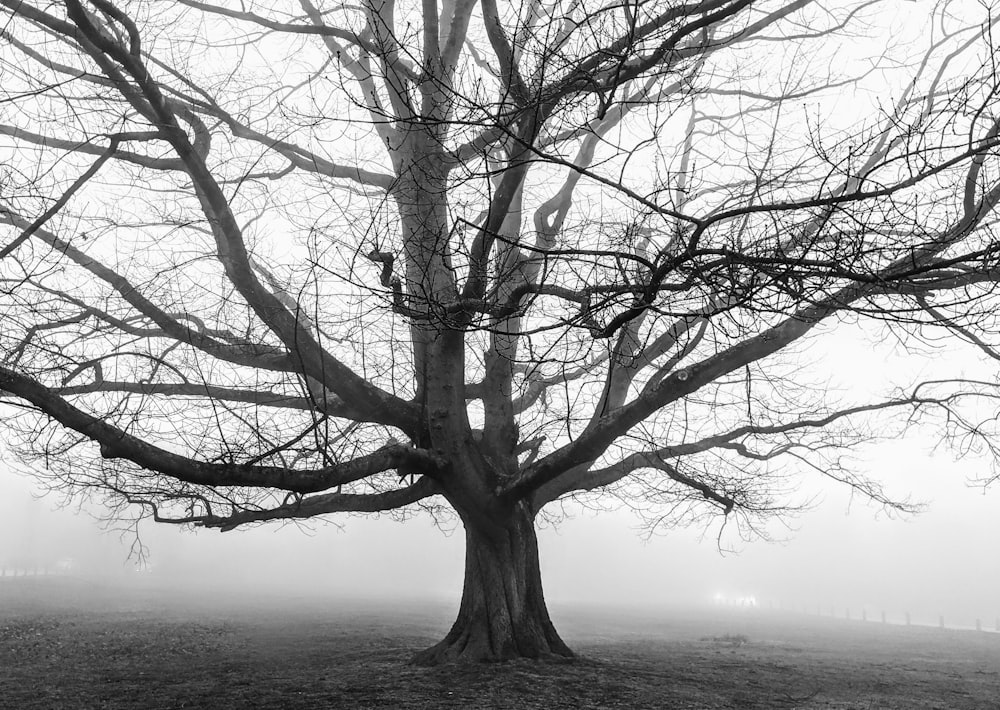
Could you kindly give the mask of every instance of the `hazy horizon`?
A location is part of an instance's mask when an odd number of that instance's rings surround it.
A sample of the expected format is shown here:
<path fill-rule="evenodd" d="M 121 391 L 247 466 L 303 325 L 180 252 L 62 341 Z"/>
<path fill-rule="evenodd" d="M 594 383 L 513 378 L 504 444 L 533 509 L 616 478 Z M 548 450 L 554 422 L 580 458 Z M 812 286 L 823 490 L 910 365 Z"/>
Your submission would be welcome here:
<path fill-rule="evenodd" d="M 735 601 L 752 596 L 759 606 L 860 617 L 863 608 L 873 621 L 885 610 L 890 621 L 900 622 L 907 611 L 915 623 L 936 624 L 940 614 L 949 626 L 971 627 L 977 617 L 990 630 L 1000 613 L 1000 517 L 993 513 L 998 494 L 965 485 L 983 463 L 975 460 L 955 463 L 946 455 L 913 458 L 914 442 L 906 440 L 871 448 L 867 460 L 896 491 L 903 485 L 929 506 L 922 514 L 906 518 L 890 517 L 849 494 L 847 487 L 803 481 L 802 494 L 822 498 L 785 528 L 776 520 L 769 531 L 784 540 L 743 542 L 732 552 L 719 552 L 716 527 L 677 529 L 644 540 L 635 517 L 623 511 L 599 514 L 583 511 L 556 527 L 544 526 L 539 533 L 543 581 L 549 605 L 592 605 L 620 609 Z M 359 518 L 332 518 L 344 528 L 320 522 L 309 531 L 290 526 L 266 526 L 223 534 L 204 530 L 191 532 L 146 522 L 140 534 L 149 551 L 149 572 L 141 573 L 143 585 L 178 585 L 207 590 L 234 589 L 330 599 L 437 600 L 457 608 L 462 586 L 464 538 L 460 528 L 444 535 L 428 518 L 421 515 L 405 523 Z M 96 520 L 68 509 L 55 509 L 57 497 L 31 498 L 31 479 L 6 472 L 0 478 L 0 561 L 33 556 L 41 560 L 75 559 L 73 574 L 119 581 L 135 562 L 128 559 L 130 537 L 102 530 Z M 740 542 L 727 534 L 720 539 L 728 547 Z"/>

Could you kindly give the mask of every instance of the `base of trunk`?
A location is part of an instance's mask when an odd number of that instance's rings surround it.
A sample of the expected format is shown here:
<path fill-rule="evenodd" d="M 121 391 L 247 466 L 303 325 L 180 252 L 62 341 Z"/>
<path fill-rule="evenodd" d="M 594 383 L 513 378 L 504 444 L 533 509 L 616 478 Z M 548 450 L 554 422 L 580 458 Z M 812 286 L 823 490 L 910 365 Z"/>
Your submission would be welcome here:
<path fill-rule="evenodd" d="M 543 597 L 536 539 L 532 517 L 524 506 L 518 506 L 502 526 L 493 525 L 486 529 L 466 523 L 467 544 L 464 587 L 458 618 L 447 636 L 438 644 L 415 655 L 411 662 L 422 666 L 456 662 L 492 662 L 523 658 L 573 658 L 573 653 L 558 635 L 549 617 Z"/>
<path fill-rule="evenodd" d="M 501 638 L 491 635 L 484 619 L 482 623 L 475 623 L 462 627 L 457 623 L 442 641 L 414 655 L 410 662 L 417 665 L 430 666 L 453 663 L 501 662 L 521 658 L 563 660 L 573 659 L 574 654 L 562 640 L 550 622 L 545 629 L 532 625 L 525 626 L 519 633 L 512 633 Z"/>

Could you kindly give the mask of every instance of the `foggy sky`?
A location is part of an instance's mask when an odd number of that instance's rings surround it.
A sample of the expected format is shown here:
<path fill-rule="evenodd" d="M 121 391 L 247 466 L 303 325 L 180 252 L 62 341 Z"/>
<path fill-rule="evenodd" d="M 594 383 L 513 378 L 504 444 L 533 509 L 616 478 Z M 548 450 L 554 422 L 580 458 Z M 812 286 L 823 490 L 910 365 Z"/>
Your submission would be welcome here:
<path fill-rule="evenodd" d="M 755 596 L 761 605 L 843 615 L 848 608 L 857 619 L 863 607 L 873 619 L 884 609 L 892 621 L 911 611 L 915 622 L 935 623 L 940 613 L 953 625 L 971 626 L 980 617 L 990 629 L 1000 612 L 1000 490 L 983 491 L 965 486 L 965 478 L 975 476 L 983 461 L 952 462 L 950 457 L 919 452 L 920 442 L 902 441 L 876 447 L 865 461 L 890 482 L 929 502 L 926 512 L 908 519 L 890 518 L 835 486 L 810 483 L 822 497 L 814 509 L 792 521 L 794 529 L 773 525 L 771 533 L 785 542 L 743 542 L 722 536 L 730 552 L 718 550 L 717 528 L 673 530 L 644 542 L 636 528 L 638 521 L 625 511 L 598 515 L 586 512 L 540 534 L 543 581 L 554 614 L 562 603 L 587 603 L 621 608 L 707 602 L 715 596 Z M 169 584 L 180 582 L 205 589 L 242 587 L 302 596 L 458 601 L 461 586 L 464 543 L 460 529 L 447 536 L 420 517 L 407 523 L 342 517 L 343 528 L 320 524 L 309 534 L 293 526 L 260 528 L 223 534 L 213 531 L 184 532 L 172 527 L 145 525 L 141 536 L 150 549 L 151 570 L 143 579 Z M 31 480 L 4 472 L 0 477 L 0 557 L 27 551 L 46 557 L 74 556 L 80 560 L 79 573 L 111 575 L 117 581 L 134 566 L 127 559 L 130 538 L 102 530 L 92 518 L 53 508 L 57 499 L 34 500 L 29 494 Z"/>

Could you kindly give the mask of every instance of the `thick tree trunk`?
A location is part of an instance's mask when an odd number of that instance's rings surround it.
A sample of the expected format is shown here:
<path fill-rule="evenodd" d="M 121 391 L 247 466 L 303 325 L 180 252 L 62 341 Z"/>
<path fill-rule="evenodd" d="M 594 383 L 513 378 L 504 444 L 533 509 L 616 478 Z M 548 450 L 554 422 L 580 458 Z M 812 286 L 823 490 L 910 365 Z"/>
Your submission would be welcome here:
<path fill-rule="evenodd" d="M 504 525 L 487 527 L 466 522 L 467 545 L 463 596 L 457 620 L 445 638 L 434 646 L 417 654 L 413 659 L 414 664 L 429 665 L 462 661 L 478 662 L 507 660 L 521 657 L 534 658 L 549 656 L 573 657 L 573 653 L 560 638 L 549 617 L 543 596 L 536 538 L 532 516 L 524 504 L 517 506 Z"/>

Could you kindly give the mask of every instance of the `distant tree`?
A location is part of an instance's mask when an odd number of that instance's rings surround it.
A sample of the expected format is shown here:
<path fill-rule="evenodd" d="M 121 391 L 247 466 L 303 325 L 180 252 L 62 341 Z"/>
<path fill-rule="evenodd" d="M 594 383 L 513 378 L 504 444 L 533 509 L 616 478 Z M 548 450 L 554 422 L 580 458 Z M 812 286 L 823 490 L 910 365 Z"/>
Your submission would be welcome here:
<path fill-rule="evenodd" d="M 122 519 L 141 511 L 159 521 L 222 529 L 343 512 L 458 515 L 468 544 L 459 619 L 442 642 L 417 656 L 419 663 L 571 654 L 549 619 L 542 592 L 535 528 L 539 515 L 558 517 L 562 501 L 626 500 L 658 526 L 724 517 L 748 533 L 793 506 L 792 475 L 815 469 L 889 506 L 906 507 L 842 463 L 842 455 L 871 437 L 870 419 L 937 423 L 943 439 L 989 443 L 996 423 L 972 398 L 998 395 L 993 382 L 917 382 L 906 392 L 835 395 L 815 386 L 794 359 L 810 335 L 834 339 L 854 323 L 880 320 L 902 337 L 953 335 L 997 358 L 997 203 L 1000 198 L 1000 82 L 992 40 L 1000 15 L 982 4 L 940 3 L 915 27 L 923 3 L 714 0 L 488 0 L 233 2 L 125 0 L 3 0 L 0 102 L 0 379 L 9 444 L 57 490 L 100 497 Z"/>

